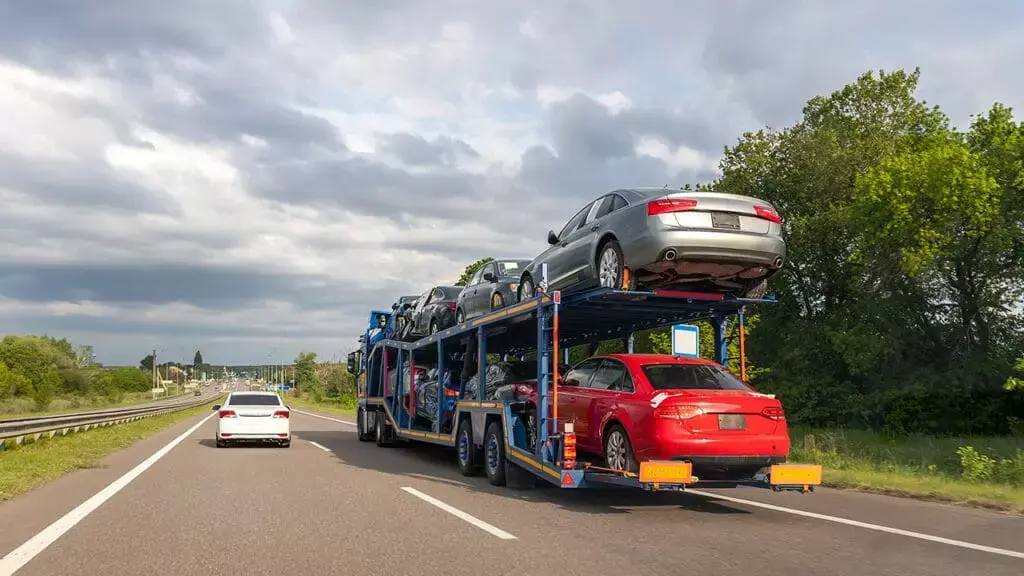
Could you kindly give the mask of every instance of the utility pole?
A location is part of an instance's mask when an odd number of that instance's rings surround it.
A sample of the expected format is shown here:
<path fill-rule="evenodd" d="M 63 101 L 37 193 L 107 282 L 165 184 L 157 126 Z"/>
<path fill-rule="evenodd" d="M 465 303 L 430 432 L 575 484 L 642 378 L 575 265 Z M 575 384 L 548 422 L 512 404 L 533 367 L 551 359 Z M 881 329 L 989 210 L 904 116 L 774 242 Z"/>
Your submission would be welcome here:
<path fill-rule="evenodd" d="M 159 388 L 157 378 L 157 350 L 153 348 L 152 357 L 152 368 L 153 384 L 153 388 Z"/>

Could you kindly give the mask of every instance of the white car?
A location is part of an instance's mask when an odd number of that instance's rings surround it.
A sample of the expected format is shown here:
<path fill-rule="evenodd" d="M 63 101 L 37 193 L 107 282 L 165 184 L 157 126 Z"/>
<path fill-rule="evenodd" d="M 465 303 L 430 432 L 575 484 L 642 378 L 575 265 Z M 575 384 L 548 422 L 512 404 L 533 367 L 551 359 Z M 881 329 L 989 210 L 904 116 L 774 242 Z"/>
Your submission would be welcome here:
<path fill-rule="evenodd" d="M 276 443 L 283 447 L 289 447 L 291 443 L 290 424 L 290 409 L 283 402 L 280 396 L 274 392 L 231 392 L 223 405 L 216 405 L 212 408 L 219 413 L 215 443 L 218 448 L 226 446 L 230 443 L 253 442 L 265 442 Z"/>

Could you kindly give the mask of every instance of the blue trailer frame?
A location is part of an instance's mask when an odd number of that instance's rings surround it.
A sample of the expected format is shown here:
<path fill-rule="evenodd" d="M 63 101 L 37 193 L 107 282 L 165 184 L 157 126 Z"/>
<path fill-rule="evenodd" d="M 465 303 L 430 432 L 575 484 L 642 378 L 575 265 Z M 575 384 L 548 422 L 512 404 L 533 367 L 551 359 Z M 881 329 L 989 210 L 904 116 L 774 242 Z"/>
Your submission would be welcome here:
<path fill-rule="evenodd" d="M 536 296 L 412 342 L 385 340 L 371 345 L 368 334 L 380 312 L 374 311 L 364 339 L 357 369 L 357 435 L 360 441 L 376 440 L 379 447 L 390 446 L 398 440 L 422 441 L 456 448 L 461 473 L 472 476 L 482 468 L 492 485 L 532 483 L 537 477 L 562 488 L 624 487 L 648 490 L 682 490 L 688 487 L 718 487 L 753 486 L 807 493 L 822 482 L 820 465 L 774 464 L 756 477 L 709 484 L 692 475 L 692 464 L 685 461 L 641 461 L 638 472 L 615 471 L 577 460 L 572 423 L 564 423 L 560 430 L 554 414 L 547 414 L 550 397 L 557 413 L 557 361 L 558 349 L 618 338 L 632 338 L 633 332 L 702 320 L 710 322 L 715 337 L 715 361 L 725 366 L 728 350 L 726 337 L 729 318 L 736 317 L 741 327 L 746 306 L 775 300 L 737 298 L 718 294 L 671 291 L 634 291 L 599 288 L 563 297 L 558 291 L 546 293 L 539 290 Z M 536 352 L 538 381 L 537 415 L 533 446 L 528 446 L 523 402 L 487 400 L 486 363 L 487 354 L 520 355 Z M 415 385 L 405 390 L 404 365 L 407 358 L 414 372 L 417 356 L 422 360 L 429 356 L 438 367 L 438 411 L 429 430 L 415 421 Z M 446 432 L 444 371 L 454 349 L 466 362 L 475 355 L 479 385 L 476 398 L 465 398 L 462 385 L 451 414 L 450 428 Z M 394 359 L 395 389 L 388 390 L 389 365 Z M 408 407 L 403 401 L 408 392 Z"/>

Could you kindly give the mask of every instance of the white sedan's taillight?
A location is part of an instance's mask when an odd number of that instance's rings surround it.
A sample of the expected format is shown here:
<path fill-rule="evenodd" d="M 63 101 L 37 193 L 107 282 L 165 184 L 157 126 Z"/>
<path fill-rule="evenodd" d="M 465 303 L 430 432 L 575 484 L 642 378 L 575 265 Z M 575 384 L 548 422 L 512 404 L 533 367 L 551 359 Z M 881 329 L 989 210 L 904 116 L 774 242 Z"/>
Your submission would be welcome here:
<path fill-rule="evenodd" d="M 219 418 L 233 418 L 237 417 L 236 411 L 232 410 L 221 410 L 218 412 Z"/>
<path fill-rule="evenodd" d="M 290 413 L 286 410 L 278 410 L 280 411 L 275 411 L 273 414 L 273 418 L 289 418 Z"/>

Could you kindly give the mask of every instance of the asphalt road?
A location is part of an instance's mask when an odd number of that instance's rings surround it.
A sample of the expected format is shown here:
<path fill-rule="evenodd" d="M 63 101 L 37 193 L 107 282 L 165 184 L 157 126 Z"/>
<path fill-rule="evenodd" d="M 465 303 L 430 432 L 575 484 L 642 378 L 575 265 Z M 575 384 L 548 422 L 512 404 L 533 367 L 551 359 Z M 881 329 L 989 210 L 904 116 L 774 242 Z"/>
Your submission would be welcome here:
<path fill-rule="evenodd" d="M 288 575 L 292 574 L 439 575 L 631 574 L 684 576 L 689 574 L 826 575 L 1024 575 L 1024 559 L 933 540 L 942 538 L 1024 553 L 1024 519 L 981 510 L 824 489 L 811 495 L 779 494 L 753 489 L 720 492 L 748 503 L 718 500 L 714 494 L 649 494 L 625 492 L 579 492 L 549 488 L 514 490 L 493 488 L 482 478 L 460 477 L 451 451 L 423 445 L 384 449 L 357 441 L 350 425 L 293 412 L 293 447 L 216 449 L 212 440 L 215 420 L 206 421 L 116 493 L 106 487 L 202 420 L 195 418 L 109 457 L 101 468 L 77 471 L 0 507 L 0 576 L 10 575 L 16 549 L 30 557 L 17 575 Z M 107 498 L 88 514 L 54 523 L 97 493 Z M 883 529 L 910 531 L 933 539 L 888 532 Z M 800 516 L 792 510 L 822 514 L 829 518 Z M 780 506 L 788 510 L 760 508 L 758 503 Z M 842 524 L 836 518 L 872 526 Z"/>

